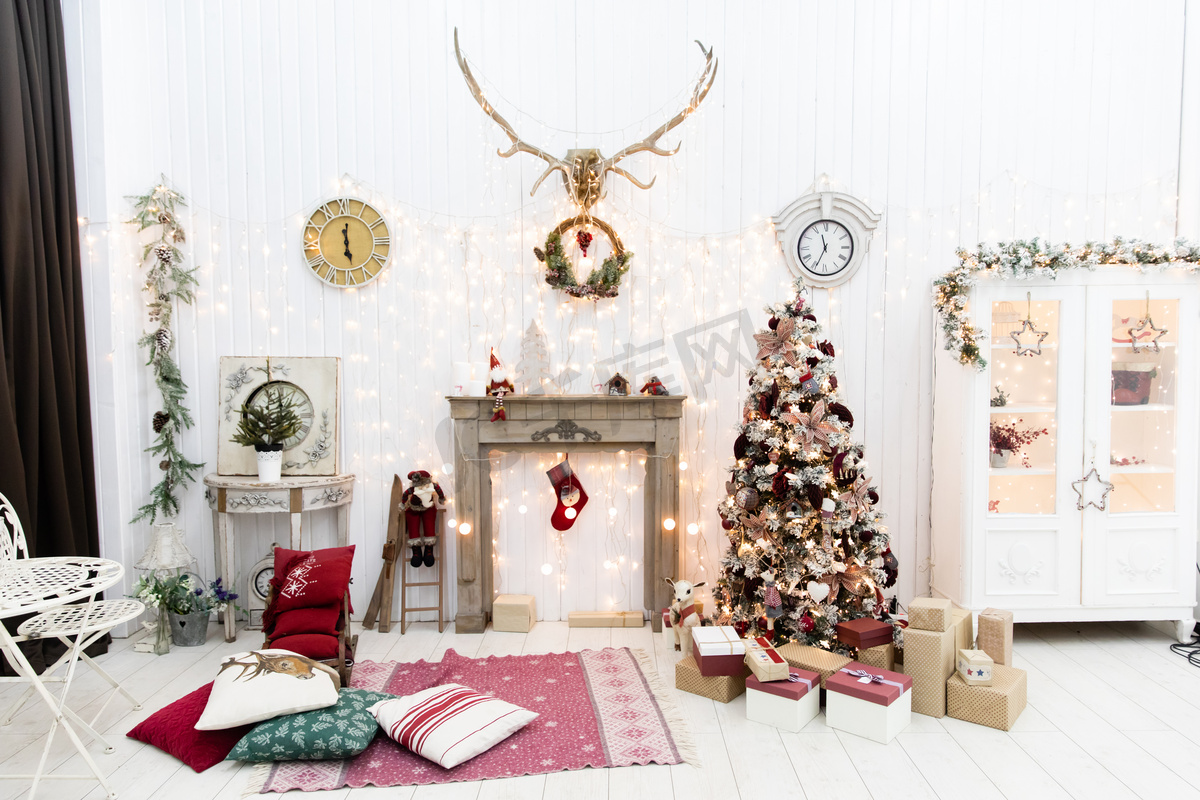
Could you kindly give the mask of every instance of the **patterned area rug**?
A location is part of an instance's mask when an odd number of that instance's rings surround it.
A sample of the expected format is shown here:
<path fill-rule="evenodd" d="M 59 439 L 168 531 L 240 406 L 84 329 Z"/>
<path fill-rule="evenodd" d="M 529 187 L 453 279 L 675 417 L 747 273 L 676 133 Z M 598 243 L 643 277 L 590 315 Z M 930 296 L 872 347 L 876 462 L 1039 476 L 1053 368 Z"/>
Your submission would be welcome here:
<path fill-rule="evenodd" d="M 410 694 L 445 682 L 459 683 L 535 711 L 540 715 L 535 721 L 486 753 L 448 770 L 411 753 L 380 732 L 366 751 L 350 760 L 282 762 L 258 767 L 247 794 L 300 790 L 310 791 L 374 785 L 378 787 L 468 781 L 560 771 L 653 763 L 668 764 L 699 762 L 684 721 L 649 657 L 640 650 L 623 649 L 468 659 L 449 649 L 440 663 L 357 662 L 351 686 L 399 695 Z"/>

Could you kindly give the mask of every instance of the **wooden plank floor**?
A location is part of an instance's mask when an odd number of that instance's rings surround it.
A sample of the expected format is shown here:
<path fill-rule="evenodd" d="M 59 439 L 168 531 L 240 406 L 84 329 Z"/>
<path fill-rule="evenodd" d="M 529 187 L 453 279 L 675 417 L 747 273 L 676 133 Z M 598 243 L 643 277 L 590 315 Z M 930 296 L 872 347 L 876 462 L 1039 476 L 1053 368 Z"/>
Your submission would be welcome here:
<path fill-rule="evenodd" d="M 923 798 L 987 800 L 1200 798 L 1200 671 L 1168 651 L 1169 638 L 1144 624 L 1024 624 L 1016 629 L 1015 664 L 1029 671 L 1029 704 L 1013 731 L 1006 733 L 947 718 L 939 720 L 914 714 L 911 726 L 888 747 L 827 728 L 823 715 L 795 735 L 746 720 L 744 696 L 727 705 L 679 692 L 678 701 L 689 717 L 703 760 L 702 769 L 686 765 L 576 771 L 482 782 L 385 789 L 369 788 L 324 793 L 323 798 L 471 799 L 532 798 L 584 800 L 645 798 L 710 799 L 800 798 L 837 800 Z M 101 663 L 146 703 L 138 712 L 117 698 L 101 716 L 97 727 L 116 747 L 112 755 L 91 749 L 123 800 L 240 798 L 251 768 L 228 761 L 198 775 L 165 754 L 125 738 L 125 732 L 159 708 L 210 680 L 221 657 L 253 645 L 258 634 L 242 633 L 238 642 L 224 644 L 214 623 L 205 647 L 174 650 L 163 658 L 132 651 L 129 640 L 119 641 Z M 655 652 L 658 669 L 673 683 L 673 666 L 678 657 L 647 626 L 641 629 L 569 629 L 565 623 L 543 621 L 528 634 L 457 635 L 452 626 L 440 635 L 432 624 L 414 624 L 407 635 L 361 632 L 360 658 L 378 660 L 439 660 L 448 649 L 473 657 L 627 646 Z M 31 772 L 41 752 L 47 716 L 42 705 L 29 705 L 0 734 L 0 773 Z M 88 719 L 99 709 L 101 683 L 84 668 L 72 689 L 72 705 Z M 57 800 L 103 797 L 97 784 L 52 781 L 43 796 Z M 60 734 L 50 756 L 58 772 L 82 772 L 83 765 Z M 27 794 L 22 781 L 0 781 L 0 800 Z M 10 709 L 19 692 L 12 686 L 0 687 L 0 709 Z"/>

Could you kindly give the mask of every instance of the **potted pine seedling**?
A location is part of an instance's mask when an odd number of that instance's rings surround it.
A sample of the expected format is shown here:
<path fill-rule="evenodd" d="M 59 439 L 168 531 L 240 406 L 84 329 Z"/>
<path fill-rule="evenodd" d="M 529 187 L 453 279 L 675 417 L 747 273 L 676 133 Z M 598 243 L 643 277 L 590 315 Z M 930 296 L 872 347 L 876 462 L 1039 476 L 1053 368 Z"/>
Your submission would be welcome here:
<path fill-rule="evenodd" d="M 241 407 L 241 417 L 232 441 L 243 446 L 252 446 L 256 450 L 259 482 L 264 483 L 279 482 L 281 474 L 283 442 L 298 433 L 302 424 L 291 396 L 274 387 L 268 387 L 252 405 L 246 404 Z"/>

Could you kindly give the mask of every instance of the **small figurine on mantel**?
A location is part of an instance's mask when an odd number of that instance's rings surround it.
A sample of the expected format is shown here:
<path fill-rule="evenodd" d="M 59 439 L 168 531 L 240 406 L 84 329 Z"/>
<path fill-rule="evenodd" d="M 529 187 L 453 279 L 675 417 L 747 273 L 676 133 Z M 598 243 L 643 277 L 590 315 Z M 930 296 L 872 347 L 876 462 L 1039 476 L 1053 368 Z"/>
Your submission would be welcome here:
<path fill-rule="evenodd" d="M 422 470 L 414 470 L 407 475 L 411 485 L 402 495 L 407 537 L 412 550 L 410 565 L 414 567 L 435 565 L 436 561 L 433 550 L 437 532 L 435 528 L 437 507 L 439 503 L 445 503 L 445 496 L 440 485 L 433 480 L 429 472 Z"/>
<path fill-rule="evenodd" d="M 651 376 L 641 389 L 639 393 L 643 395 L 662 396 L 668 396 L 669 392 L 666 388 L 656 376 Z"/>
<path fill-rule="evenodd" d="M 514 393 L 514 388 L 499 360 L 495 354 L 494 349 L 490 351 L 488 394 L 495 396 L 494 411 L 490 421 L 506 421 L 506 416 L 504 405 L 504 398 L 506 394 Z"/>
<path fill-rule="evenodd" d="M 631 387 L 629 381 L 618 372 L 604 384 L 606 392 L 610 396 L 629 396 Z"/>

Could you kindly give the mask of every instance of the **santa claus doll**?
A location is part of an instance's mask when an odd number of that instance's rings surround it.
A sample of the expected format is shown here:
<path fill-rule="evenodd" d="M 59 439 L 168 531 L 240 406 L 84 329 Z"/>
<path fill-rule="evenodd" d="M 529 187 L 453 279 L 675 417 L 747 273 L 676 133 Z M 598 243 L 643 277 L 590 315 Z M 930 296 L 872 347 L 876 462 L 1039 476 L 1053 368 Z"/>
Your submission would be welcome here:
<path fill-rule="evenodd" d="M 402 496 L 407 536 L 412 552 L 410 563 L 412 567 L 427 566 L 432 567 L 436 564 L 433 548 L 436 538 L 435 522 L 438 505 L 445 503 L 445 496 L 440 485 L 433 480 L 429 472 L 422 470 L 417 470 L 409 473 L 407 477 L 411 484 Z"/>
<path fill-rule="evenodd" d="M 506 394 L 514 393 L 514 386 L 492 349 L 490 353 L 488 393 L 495 397 L 494 412 L 490 422 L 506 420 L 506 415 L 504 405 L 504 398 Z"/>

